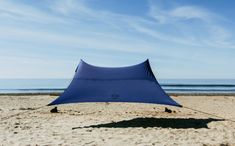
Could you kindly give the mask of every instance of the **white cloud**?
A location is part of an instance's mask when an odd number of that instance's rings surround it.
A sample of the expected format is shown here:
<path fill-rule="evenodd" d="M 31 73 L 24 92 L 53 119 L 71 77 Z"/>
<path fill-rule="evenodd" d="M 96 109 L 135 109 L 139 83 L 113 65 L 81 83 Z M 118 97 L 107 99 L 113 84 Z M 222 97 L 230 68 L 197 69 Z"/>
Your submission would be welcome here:
<path fill-rule="evenodd" d="M 41 23 L 59 23 L 58 25 L 62 23 L 76 23 L 79 27 L 85 21 L 89 21 L 86 23 L 97 23 L 103 27 L 101 31 L 108 30 L 102 34 L 107 34 L 111 36 L 115 35 L 117 31 L 119 36 L 123 32 L 122 38 L 124 36 L 132 35 L 125 30 L 133 30 L 151 37 L 153 37 L 156 39 L 184 45 L 199 46 L 217 47 L 220 45 L 227 45 L 220 47 L 225 47 L 234 48 L 233 43 L 229 42 L 230 33 L 224 28 L 220 26 L 213 20 L 218 18 L 216 15 L 203 8 L 192 6 L 176 6 L 168 8 L 161 7 L 161 5 L 157 5 L 151 2 L 150 5 L 149 15 L 153 18 L 157 20 L 157 22 L 146 19 L 142 17 L 131 16 L 118 14 L 107 11 L 99 10 L 94 10 L 90 8 L 86 5 L 86 1 L 80 0 L 79 1 L 71 0 L 64 1 L 62 0 L 58 0 L 54 1 L 51 1 L 47 7 L 53 12 L 52 14 L 44 12 L 37 8 L 31 6 L 25 5 L 18 5 L 9 2 L 3 1 L 4 10 L 9 12 L 9 15 L 14 12 L 15 17 L 32 20 L 32 19 Z M 201 21 L 198 25 L 208 29 L 198 32 L 206 35 L 200 37 L 196 36 L 194 30 L 192 33 L 190 29 L 185 30 L 183 26 L 188 27 L 184 20 L 189 19 L 196 19 Z M 174 34 L 170 33 L 166 33 L 160 28 L 167 23 L 167 27 L 175 27 L 179 33 L 175 36 Z M 92 40 L 93 36 L 90 40 L 99 44 L 101 41 Z M 194 25 L 192 29 L 197 29 L 197 26 Z M 211 41 L 214 41 L 214 43 L 207 43 Z M 70 27 L 69 24 L 64 27 Z M 153 26 L 162 26 L 158 28 Z M 13 9 L 9 9 L 9 7 L 13 7 Z M 98 29 L 96 33 L 100 33 Z M 215 27 L 220 29 L 214 29 Z M 86 31 L 90 32 L 88 29 Z"/>
<path fill-rule="evenodd" d="M 177 21 L 181 21 L 191 19 L 195 19 L 205 21 L 209 21 L 215 17 L 217 17 L 216 15 L 203 8 L 195 6 L 189 5 L 171 5 L 173 4 L 169 2 L 171 1 L 153 1 L 149 0 L 149 9 L 150 7 L 149 13 L 150 17 L 154 18 L 155 19 L 160 23 L 172 23 Z M 168 5 L 168 7 L 165 6 Z"/>
<path fill-rule="evenodd" d="M 194 6 L 186 5 L 181 6 L 181 5 L 172 6 L 169 8 L 161 7 L 162 5 L 158 3 L 153 3 L 153 1 L 149 1 L 150 7 L 149 16 L 155 19 L 157 23 L 156 25 L 161 25 L 174 26 L 179 33 L 175 36 L 171 34 L 169 36 L 165 35 L 161 35 L 161 38 L 164 38 L 180 44 L 185 44 L 191 46 L 196 46 L 205 47 L 212 48 L 210 47 L 221 48 L 235 48 L 235 44 L 231 41 L 232 35 L 229 31 L 218 23 L 218 21 L 224 21 L 225 19 L 218 15 L 207 10 L 203 8 Z M 146 28 L 144 29 L 138 29 L 145 33 L 159 38 L 158 30 L 151 30 Z M 189 25 L 188 20 L 192 20 Z M 184 34 L 184 37 L 179 35 Z"/>
<path fill-rule="evenodd" d="M 54 22 L 55 23 L 67 23 L 64 20 L 54 15 L 51 15 L 43 11 L 38 10 L 40 9 L 35 9 L 34 7 L 27 5 L 12 2 L 9 0 L 10 1 L 5 0 L 1 0 L 0 3 L 0 17 L 2 17 L 5 19 L 9 19 L 9 17 L 13 19 L 13 20 L 24 21 L 25 23 L 34 22 L 41 23 L 45 24 Z"/>
<path fill-rule="evenodd" d="M 108 50 L 127 52 L 143 53 L 147 51 L 145 50 L 153 48 L 154 44 L 149 43 L 149 44 L 145 42 L 140 40 L 136 40 L 129 38 L 124 38 L 117 36 L 113 35 L 113 36 L 98 34 L 89 34 L 89 33 L 85 35 L 83 34 L 69 35 L 44 31 L 39 30 L 39 31 L 35 30 L 23 29 L 14 28 L 10 27 L 0 27 L 0 33 L 1 31 L 0 38 L 3 40 L 12 40 L 12 38 L 18 38 L 22 39 L 23 42 L 30 43 L 38 44 L 43 43 L 55 44 L 66 47 L 67 49 L 74 48 L 85 48 L 89 49 Z M 24 45 L 27 46 L 27 44 Z"/>
<path fill-rule="evenodd" d="M 169 14 L 172 17 L 174 17 L 182 19 L 200 19 L 204 21 L 209 21 L 211 19 L 212 15 L 213 14 L 211 14 L 207 11 L 201 8 L 190 6 L 180 6 L 182 7 L 178 7 L 170 11 Z"/>
<path fill-rule="evenodd" d="M 145 16 L 133 16 L 115 13 L 108 11 L 93 9 L 88 6 L 86 0 L 59 0 L 49 1 L 44 6 L 46 10 L 40 8 L 34 5 L 29 5 L 22 3 L 18 3 L 11 1 L 2 0 L 0 3 L 0 17 L 3 21 L 0 22 L 0 38 L 5 44 L 19 42 L 32 49 L 42 49 L 39 47 L 49 45 L 48 49 L 54 49 L 58 51 L 63 49 L 69 52 L 76 51 L 83 55 L 90 56 L 89 59 L 95 62 L 100 62 L 93 58 L 103 58 L 95 52 L 106 52 L 104 56 L 109 59 L 117 57 L 116 53 L 124 54 L 119 56 L 123 59 L 128 59 L 123 56 L 135 56 L 131 59 L 136 60 L 150 56 L 155 62 L 167 62 L 165 58 L 180 61 L 192 61 L 192 58 L 198 61 L 199 56 L 195 57 L 187 55 L 197 47 L 209 50 L 214 49 L 223 48 L 221 49 L 235 48 L 234 43 L 231 38 L 233 37 L 230 31 L 218 23 L 221 19 L 217 15 L 204 8 L 187 5 L 173 5 L 167 8 L 153 3 L 149 4 L 149 13 Z M 0 51 L 5 47 L 0 43 Z M 45 63 L 35 60 L 33 61 L 42 64 Z M 205 63 L 207 59 L 200 59 Z M 111 51 L 115 53 L 109 53 Z M 21 59 L 15 59 L 19 61 Z M 55 48 L 50 48 L 52 46 Z M 58 46 L 61 48 L 56 48 Z"/>

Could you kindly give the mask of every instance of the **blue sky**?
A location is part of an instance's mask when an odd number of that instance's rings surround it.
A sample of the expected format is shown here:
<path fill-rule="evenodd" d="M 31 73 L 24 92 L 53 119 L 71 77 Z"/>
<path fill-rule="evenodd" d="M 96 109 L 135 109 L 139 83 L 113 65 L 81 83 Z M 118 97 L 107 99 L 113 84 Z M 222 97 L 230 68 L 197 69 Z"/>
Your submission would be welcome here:
<path fill-rule="evenodd" d="M 235 78 L 235 9 L 235 1 L 229 0 L 138 0 L 29 0 L 0 0 L 0 78 L 72 78 L 75 69 L 81 58 L 87 62 L 99 66 L 108 66 L 112 67 L 133 65 L 141 62 L 149 58 L 154 72 L 157 78 L 177 79 L 186 78 L 194 79 L 203 78 L 221 79 L 226 78 Z"/>

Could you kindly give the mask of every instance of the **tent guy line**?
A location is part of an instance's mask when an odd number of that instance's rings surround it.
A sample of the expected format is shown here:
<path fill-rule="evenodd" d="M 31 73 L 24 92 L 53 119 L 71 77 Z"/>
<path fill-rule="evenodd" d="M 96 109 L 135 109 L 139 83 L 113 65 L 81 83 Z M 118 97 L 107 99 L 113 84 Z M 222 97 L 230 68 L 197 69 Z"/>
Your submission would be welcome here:
<path fill-rule="evenodd" d="M 46 107 L 44 106 L 46 105 L 35 108 L 31 110 L 27 110 L 23 112 L 21 112 L 11 115 L 1 118 L 1 122 L 8 119 L 21 115 L 26 113 L 30 113 L 30 112 L 38 110 L 44 107 Z"/>
<path fill-rule="evenodd" d="M 180 107 L 183 108 L 188 109 L 199 113 L 203 113 L 201 114 L 212 116 L 211 118 L 214 117 L 220 118 L 222 120 L 233 122 L 235 123 L 235 120 L 234 120 L 227 118 L 222 117 L 215 114 L 210 113 L 196 109 L 195 109 L 185 106 Z M 46 105 L 42 106 L 32 109 L 34 110 L 29 110 L 15 114 L 1 118 L 1 122 L 2 122 L 11 118 L 16 117 L 23 114 L 29 113 L 33 111 L 36 111 L 43 108 L 44 107 L 49 107 Z M 94 114 L 97 112 L 90 112 L 92 113 L 87 113 L 86 115 Z"/>

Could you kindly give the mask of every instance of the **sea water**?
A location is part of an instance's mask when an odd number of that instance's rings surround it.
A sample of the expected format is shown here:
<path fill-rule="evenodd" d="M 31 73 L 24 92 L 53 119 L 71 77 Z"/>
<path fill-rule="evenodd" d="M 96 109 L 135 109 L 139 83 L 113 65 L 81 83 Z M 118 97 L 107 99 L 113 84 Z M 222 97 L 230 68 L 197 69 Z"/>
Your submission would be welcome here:
<path fill-rule="evenodd" d="M 230 93 L 235 94 L 235 79 L 161 79 L 159 80 L 158 80 L 163 89 L 168 93 Z M 61 93 L 67 88 L 71 81 L 71 79 L 0 79 L 0 93 Z"/>

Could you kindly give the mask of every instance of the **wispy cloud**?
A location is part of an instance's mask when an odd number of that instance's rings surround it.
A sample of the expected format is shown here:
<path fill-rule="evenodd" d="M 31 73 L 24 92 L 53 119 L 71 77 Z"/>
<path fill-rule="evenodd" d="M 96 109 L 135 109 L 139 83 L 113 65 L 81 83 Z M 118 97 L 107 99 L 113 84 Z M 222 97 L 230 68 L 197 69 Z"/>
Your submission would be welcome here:
<path fill-rule="evenodd" d="M 79 1 L 69 0 L 65 1 L 59 0 L 57 1 L 53 1 L 48 4 L 48 9 L 54 13 L 45 13 L 39 9 L 31 6 L 26 5 L 15 5 L 12 3 L 3 2 L 5 7 L 4 11 L 8 11 L 8 14 L 15 14 L 14 16 L 20 19 L 26 19 L 38 21 L 46 23 L 59 23 L 68 22 L 74 25 L 74 23 L 79 26 L 86 27 L 83 25 L 84 21 L 97 24 L 99 27 L 100 25 L 103 34 L 105 29 L 110 29 L 104 33 L 112 36 L 118 33 L 118 35 L 129 29 L 130 31 L 127 33 L 125 32 L 123 33 L 129 35 L 132 30 L 145 34 L 148 36 L 156 38 L 156 39 L 185 45 L 202 46 L 221 47 L 234 48 L 234 44 L 228 41 L 231 34 L 227 30 L 216 23 L 217 16 L 211 12 L 205 9 L 193 6 L 176 6 L 166 9 L 164 9 L 157 5 L 152 2 L 150 4 L 149 16 L 155 19 L 157 21 L 152 21 L 142 17 L 137 17 L 125 15 L 118 14 L 111 12 L 100 10 L 95 10 L 91 9 L 87 6 L 85 1 Z M 194 24 L 199 26 L 194 26 L 194 28 L 188 29 L 187 23 L 183 22 L 189 19 L 195 19 L 203 22 Z M 177 32 L 175 36 L 173 33 L 164 33 L 166 28 L 161 25 L 165 25 L 170 28 L 175 30 Z M 201 28 L 205 30 L 197 32 L 191 29 L 201 29 Z M 6 9 L 10 6 L 15 8 L 10 10 Z M 197 36 L 198 33 L 203 33 L 199 36 Z M 213 41 L 215 43 L 205 43 Z M 89 32 L 88 28 L 85 30 Z M 161 30 L 162 27 L 164 30 Z M 69 23 L 67 26 L 69 27 Z"/>
<path fill-rule="evenodd" d="M 219 47 L 224 49 L 227 48 L 235 48 L 235 44 L 229 40 L 232 37 L 229 31 L 218 23 L 218 21 L 224 21 L 224 18 L 204 8 L 194 6 L 186 5 L 173 5 L 170 7 L 164 9 L 162 5 L 158 3 L 154 3 L 153 1 L 149 1 L 150 7 L 149 16 L 155 19 L 158 24 L 155 25 L 162 25 L 173 26 L 179 32 L 176 36 L 169 34 L 172 36 L 168 36 L 168 39 L 179 43 L 190 45 L 194 45 L 202 47 L 202 46 L 207 47 Z M 160 30 L 153 30 L 144 31 L 150 35 L 155 34 Z M 167 37 L 162 34 L 163 38 L 167 38 Z M 192 22 L 189 24 L 189 20 Z M 181 38 L 180 35 L 184 35 Z M 159 35 L 156 36 L 159 38 Z"/>
<path fill-rule="evenodd" d="M 211 17 L 213 17 L 213 15 L 207 11 L 201 8 L 190 6 L 180 6 L 182 7 L 178 7 L 169 12 L 169 14 L 171 17 L 185 20 L 190 19 L 200 19 L 204 21 L 210 21 Z"/>
<path fill-rule="evenodd" d="M 12 51 L 20 52 L 19 48 L 38 57 L 49 52 L 48 56 L 58 59 L 59 55 L 65 63 L 69 57 L 63 57 L 63 53 L 69 56 L 73 56 L 77 55 L 82 58 L 88 58 L 95 62 L 99 62 L 97 58 L 101 59 L 100 64 L 106 64 L 105 59 L 110 59 L 109 64 L 117 64 L 114 59 L 121 60 L 127 60 L 131 63 L 150 57 L 154 62 L 167 63 L 171 64 L 174 62 L 181 64 L 188 62 L 194 63 L 197 62 L 210 63 L 206 57 L 202 55 L 203 51 L 208 52 L 212 50 L 230 50 L 235 48 L 234 37 L 232 33 L 220 23 L 225 21 L 220 15 L 205 8 L 188 4 L 176 4 L 171 1 L 148 1 L 149 7 L 147 14 L 139 16 L 118 13 L 110 10 L 96 9 L 92 8 L 87 0 L 60 0 L 42 1 L 40 6 L 30 3 L 23 3 L 18 1 L 2 0 L 0 3 L 0 18 L 5 21 L 0 21 L 0 38 L 3 42 L 0 42 L 0 53 L 5 48 Z M 200 48 L 194 56 L 188 56 L 192 52 L 196 52 L 196 48 Z M 30 61 L 40 63 L 40 61 L 29 58 Z M 10 55 L 17 57 L 17 53 Z M 67 64 L 72 62 L 70 60 Z"/>
<path fill-rule="evenodd" d="M 25 23 L 34 22 L 46 24 L 49 22 L 52 23 L 52 22 L 57 23 L 64 23 L 66 22 L 62 19 L 53 15 L 47 13 L 43 11 L 41 11 L 32 6 L 28 5 L 21 4 L 19 3 L 15 3 L 14 1 L 8 0 L 10 1 L 5 0 L 1 0 L 3 1 L 0 1 L 0 16 L 6 19 L 12 18 L 10 19 L 15 20 L 17 20 Z"/>
<path fill-rule="evenodd" d="M 214 15 L 208 11 L 202 8 L 197 7 L 193 6 L 177 6 L 172 8 L 164 9 L 160 7 L 153 3 L 152 4 L 151 2 L 150 7 L 149 15 L 155 19 L 160 23 L 172 23 L 178 21 L 182 21 L 190 19 L 196 19 L 208 22 L 212 19 L 213 19 Z"/>

